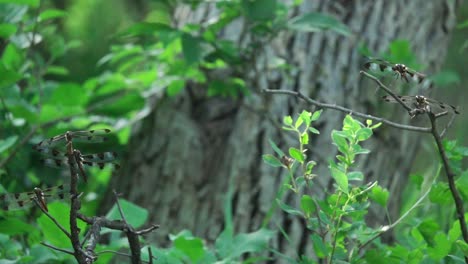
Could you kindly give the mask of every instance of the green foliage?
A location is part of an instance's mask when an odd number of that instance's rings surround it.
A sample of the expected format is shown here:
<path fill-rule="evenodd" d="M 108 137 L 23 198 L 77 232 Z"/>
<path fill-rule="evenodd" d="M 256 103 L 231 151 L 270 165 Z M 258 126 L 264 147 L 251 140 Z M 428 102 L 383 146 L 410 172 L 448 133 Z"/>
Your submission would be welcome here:
<path fill-rule="evenodd" d="M 316 133 L 316 129 L 312 128 L 312 123 L 320 118 L 321 110 L 313 113 L 303 111 L 295 120 L 290 116 L 285 117 L 283 121 L 283 129 L 296 135 L 299 147 L 289 147 L 289 153 L 290 157 L 286 157 L 276 144 L 270 140 L 270 144 L 279 158 L 275 158 L 272 154 L 264 155 L 264 161 L 276 167 L 281 163 L 288 170 L 289 182 L 285 186 L 295 193 L 300 200 L 299 208 L 284 203 L 280 198 L 276 199 L 277 204 L 284 212 L 305 219 L 310 234 L 310 239 L 316 258 L 337 261 L 352 260 L 354 249 L 347 247 L 347 243 L 357 246 L 370 240 L 372 234 L 377 234 L 380 230 L 367 227 L 364 221 L 369 205 L 368 199 L 375 199 L 381 206 L 385 207 L 388 199 L 388 192 L 375 183 L 362 186 L 352 182 L 361 182 L 364 177 L 361 172 L 349 170 L 354 166 L 356 156 L 371 152 L 363 148 L 359 145 L 370 138 L 373 130 L 380 126 L 380 124 L 373 125 L 369 119 L 365 125 L 347 115 L 343 122 L 343 127 L 341 131 L 332 131 L 331 137 L 340 154 L 336 157 L 338 162 L 330 160 L 330 176 L 336 181 L 336 188 L 334 193 L 328 194 L 323 198 L 300 193 L 311 187 L 317 175 L 313 174 L 313 169 L 316 164 L 314 160 L 309 160 L 306 154 L 306 146 L 309 142 L 309 133 Z M 314 259 L 303 255 L 300 261 L 304 263 L 315 263 Z M 357 261 L 362 256 L 355 256 Z M 344 240 L 345 236 L 349 241 Z"/>

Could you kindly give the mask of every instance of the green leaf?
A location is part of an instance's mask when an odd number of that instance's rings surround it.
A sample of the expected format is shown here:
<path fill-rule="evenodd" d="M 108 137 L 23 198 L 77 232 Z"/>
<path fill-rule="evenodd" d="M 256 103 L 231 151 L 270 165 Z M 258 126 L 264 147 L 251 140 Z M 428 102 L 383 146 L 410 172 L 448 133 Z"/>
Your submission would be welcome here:
<path fill-rule="evenodd" d="M 284 153 L 275 143 L 275 142 L 270 139 L 268 139 L 270 145 L 273 149 L 278 155 L 278 156 L 282 157 L 286 155 Z"/>
<path fill-rule="evenodd" d="M 178 249 L 186 255 L 192 262 L 196 262 L 202 258 L 206 254 L 203 242 L 200 238 L 193 237 L 190 231 L 185 230 L 180 232 L 180 233 L 176 235 L 171 237 L 171 241 L 173 239 L 174 247 Z"/>
<path fill-rule="evenodd" d="M 299 119 L 298 117 L 295 123 L 294 127 L 297 129 L 302 125 L 304 121 L 303 119 L 299 117 Z"/>
<path fill-rule="evenodd" d="M 351 30 L 344 24 L 335 18 L 322 13 L 313 12 L 295 17 L 289 21 L 288 28 L 299 31 L 306 32 L 319 32 L 325 30 L 331 30 L 343 35 L 347 36 L 351 36 Z"/>
<path fill-rule="evenodd" d="M 8 44 L 3 52 L 2 58 L 1 61 L 2 65 L 5 66 L 6 69 L 15 71 L 19 69 L 22 65 L 24 60 L 22 51 L 13 44 L 11 43 L 9 44 Z"/>
<path fill-rule="evenodd" d="M 2 23 L 0 23 L 0 38 L 2 38 L 6 39 L 13 35 L 17 32 L 17 26 L 12 24 Z"/>
<path fill-rule="evenodd" d="M 153 23 L 144 22 L 140 23 L 132 24 L 129 28 L 118 34 L 118 36 L 132 36 L 149 35 L 153 35 L 158 32 L 176 32 L 176 31 L 166 24 L 162 23 Z"/>
<path fill-rule="evenodd" d="M 293 120 L 291 116 L 286 116 L 283 118 L 283 122 L 285 125 L 292 126 L 292 124 Z"/>
<path fill-rule="evenodd" d="M 119 199 L 120 204 L 123 212 L 128 223 L 132 225 L 135 229 L 139 227 L 146 223 L 148 216 L 148 211 L 144 208 L 143 208 L 124 199 Z M 113 220 L 121 220 L 121 216 L 117 207 L 115 204 L 107 214 L 106 218 Z"/>
<path fill-rule="evenodd" d="M 323 110 L 320 110 L 316 111 L 312 114 L 311 121 L 311 122 L 315 121 L 319 119 Z"/>
<path fill-rule="evenodd" d="M 312 114 L 310 112 L 303 110 L 299 117 L 299 118 L 303 120 L 304 123 L 308 126 L 310 125 L 311 121 L 311 116 Z"/>
<path fill-rule="evenodd" d="M 274 18 L 277 6 L 277 1 L 275 0 L 257 0 L 253 1 L 249 0 L 242 0 L 242 6 L 244 13 L 245 11 L 245 16 L 251 20 L 260 21 L 270 20 Z"/>
<path fill-rule="evenodd" d="M 38 7 L 40 2 L 40 0 L 0 0 L 0 4 L 3 3 L 8 3 L 15 4 L 28 5 L 32 7 Z"/>
<path fill-rule="evenodd" d="M 262 156 L 264 162 L 273 167 L 279 167 L 283 166 L 283 165 L 279 159 L 274 156 L 270 154 L 266 154 Z"/>
<path fill-rule="evenodd" d="M 4 139 L 0 139 L 0 154 L 7 150 L 9 148 L 14 145 L 18 138 L 18 136 L 14 135 L 16 136 L 11 136 L 3 140 Z"/>
<path fill-rule="evenodd" d="M 447 205 L 453 202 L 448 185 L 447 183 L 443 182 L 438 182 L 434 184 L 433 185 L 429 194 L 429 199 L 431 202 L 443 205 Z"/>
<path fill-rule="evenodd" d="M 448 255 L 452 246 L 452 242 L 451 244 L 447 239 L 444 233 L 440 232 L 439 232 L 435 235 L 434 239 L 435 243 L 434 247 L 429 250 L 428 249 L 429 256 L 433 259 L 437 261 L 441 260 Z"/>
<path fill-rule="evenodd" d="M 372 136 L 373 133 L 371 129 L 369 128 L 362 128 L 358 130 L 356 134 L 356 139 L 359 141 L 364 141 L 368 139 Z"/>
<path fill-rule="evenodd" d="M 343 134 L 343 133 L 338 132 L 340 131 L 333 130 L 331 136 L 334 143 L 338 148 L 341 153 L 346 154 L 349 152 L 349 147 L 346 139 Z"/>
<path fill-rule="evenodd" d="M 361 128 L 362 127 L 358 120 L 353 119 L 351 115 L 346 115 L 346 116 L 343 121 L 343 131 L 349 131 L 351 135 L 357 134 L 357 133 Z"/>
<path fill-rule="evenodd" d="M 25 234 L 33 232 L 36 228 L 37 227 L 33 226 L 26 222 L 16 218 L 10 217 L 0 221 L 0 234 L 15 235 Z"/>
<path fill-rule="evenodd" d="M 307 133 L 303 133 L 301 137 L 301 144 L 303 145 L 307 145 L 309 142 L 309 137 Z"/>
<path fill-rule="evenodd" d="M 175 80 L 169 84 L 166 91 L 167 91 L 168 96 L 172 97 L 178 94 L 182 91 L 185 86 L 185 81 L 180 79 L 179 80 Z"/>
<path fill-rule="evenodd" d="M 312 198 L 308 195 L 303 195 L 300 202 L 302 211 L 304 212 L 307 217 L 309 217 L 315 212 L 316 208 L 316 206 Z"/>
<path fill-rule="evenodd" d="M 348 180 L 362 181 L 364 178 L 364 176 L 362 172 L 358 171 L 353 171 L 355 172 L 348 172 L 347 174 Z"/>
<path fill-rule="evenodd" d="M 230 236 L 226 236 L 224 231 L 218 238 L 216 241 L 216 250 L 222 259 L 227 260 L 240 257 L 242 254 L 247 253 L 259 252 L 265 250 L 268 245 L 269 240 L 274 236 L 275 232 L 264 228 L 263 228 L 251 233 L 241 233 L 235 236 L 231 240 Z M 232 263 L 226 261 L 225 263 Z"/>
<path fill-rule="evenodd" d="M 292 147 L 290 148 L 289 149 L 289 153 L 291 157 L 302 163 L 304 160 L 304 156 L 302 152 L 298 149 Z"/>
<path fill-rule="evenodd" d="M 199 63 L 202 58 L 203 54 L 202 45 L 202 40 L 189 34 L 186 33 L 182 35 L 181 40 L 184 57 L 188 64 Z"/>
<path fill-rule="evenodd" d="M 53 245 L 62 248 L 68 248 L 72 246 L 70 240 L 45 214 L 42 214 L 37 221 L 39 228 L 43 233 L 45 238 Z M 70 212 L 70 209 L 68 205 L 62 202 L 55 202 L 48 204 L 49 213 L 58 221 L 58 223 L 62 226 L 67 230 L 70 230 L 69 219 L 68 217 L 62 217 L 64 216 L 68 216 Z M 84 229 L 85 223 L 80 221 L 77 226 L 82 230 Z"/>
<path fill-rule="evenodd" d="M 282 202 L 281 200 L 277 199 L 276 200 L 276 201 L 281 209 L 287 213 L 289 214 L 303 217 L 304 216 L 303 213 L 295 208 L 288 205 Z"/>
<path fill-rule="evenodd" d="M 47 102 L 48 104 L 58 106 L 58 105 L 65 106 L 74 106 L 72 107 L 85 106 L 89 99 L 88 95 L 85 93 L 83 88 L 79 85 L 75 83 L 61 83 L 53 92 L 50 99 Z"/>
<path fill-rule="evenodd" d="M 465 257 L 468 257 L 468 245 L 465 241 L 461 240 L 457 240 L 455 243 L 457 246 L 463 253 Z"/>
<path fill-rule="evenodd" d="M 372 200 L 373 200 L 383 207 L 386 207 L 389 195 L 389 193 L 387 189 L 385 189 L 378 185 L 377 185 L 373 187 L 371 192 L 369 196 L 370 196 Z"/>
<path fill-rule="evenodd" d="M 316 129 L 312 127 L 309 127 L 309 131 L 314 134 L 320 134 L 320 132 Z"/>
<path fill-rule="evenodd" d="M 51 65 L 47 67 L 46 73 L 48 74 L 64 76 L 69 74 L 69 72 L 67 68 L 61 66 L 57 66 Z"/>
<path fill-rule="evenodd" d="M 338 168 L 334 164 L 330 164 L 330 168 L 332 176 L 335 180 L 337 184 L 341 191 L 348 193 L 348 179 L 345 173 Z"/>
<path fill-rule="evenodd" d="M 45 20 L 57 18 L 66 16 L 67 14 L 68 13 L 64 11 L 59 9 L 48 9 L 40 13 L 39 17 L 39 21 L 43 21 Z"/>
<path fill-rule="evenodd" d="M 314 253 L 320 258 L 324 258 L 324 257 L 329 255 L 329 251 L 327 247 L 324 243 L 319 235 L 314 233 L 314 234 L 311 235 L 311 239 L 313 243 Z"/>

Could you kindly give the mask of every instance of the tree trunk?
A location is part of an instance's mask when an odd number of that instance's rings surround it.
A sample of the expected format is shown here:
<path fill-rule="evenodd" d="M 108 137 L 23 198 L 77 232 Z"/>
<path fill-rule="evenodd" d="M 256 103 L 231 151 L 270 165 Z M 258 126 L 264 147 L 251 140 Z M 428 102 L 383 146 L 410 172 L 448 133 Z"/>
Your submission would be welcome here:
<path fill-rule="evenodd" d="M 160 243 L 171 233 L 176 233 L 183 229 L 188 229 L 211 242 L 219 235 L 223 228 L 223 199 L 231 183 L 234 190 L 233 206 L 234 224 L 237 232 L 246 232 L 258 229 L 286 174 L 284 170 L 267 166 L 262 160 L 262 154 L 273 153 L 267 139 L 277 142 L 284 149 L 298 144 L 276 125 L 285 116 L 313 108 L 291 97 L 259 93 L 262 88 L 274 89 L 297 90 L 315 99 L 348 107 L 354 110 L 387 117 L 392 115 L 381 112 L 379 99 L 369 81 L 363 81 L 359 73 L 362 67 L 363 58 L 358 52 L 359 43 L 365 43 L 376 55 L 387 50 L 390 42 L 397 39 L 408 39 L 419 61 L 430 66 L 427 72 L 435 72 L 444 60 L 450 33 L 454 25 L 454 2 L 446 0 L 430 1 L 421 0 L 409 1 L 303 1 L 302 6 L 290 11 L 291 16 L 315 11 L 322 12 L 336 17 L 351 28 L 354 35 L 348 38 L 332 32 L 308 33 L 284 32 L 274 38 L 256 58 L 255 69 L 245 69 L 245 80 L 253 94 L 240 100 L 200 97 L 201 88 L 188 87 L 180 97 L 159 100 L 155 109 L 145 120 L 133 129 L 128 158 L 125 162 L 121 175 L 113 179 L 113 184 L 131 200 L 151 211 L 151 221 L 160 224 L 161 228 L 152 236 Z M 360 163 L 367 181 L 377 180 L 391 192 L 390 214 L 393 220 L 399 215 L 399 200 L 418 147 L 419 134 L 382 126 L 370 142 L 364 144 L 373 152 L 361 158 Z M 312 136 L 308 155 L 317 162 L 314 195 L 320 195 L 332 186 L 327 162 L 337 154 L 329 136 L 333 129 L 341 129 L 344 113 L 326 109 L 316 126 L 322 134 Z M 278 250 L 294 258 L 308 246 L 308 237 L 301 219 L 278 213 L 272 219 L 290 235 L 290 243 L 279 234 L 272 245 Z M 186 7 L 179 7 L 174 16 L 178 26 L 199 21 L 216 15 L 214 4 L 202 4 L 195 12 Z M 273 72 L 267 68 L 272 57 L 284 58 L 299 69 L 290 80 L 280 72 Z M 233 39 L 245 46 L 248 38 L 238 39 L 246 24 L 241 20 L 227 26 L 220 37 Z M 372 225 L 387 224 L 381 211 L 373 214 Z M 402 121 L 407 114 L 400 109 L 395 109 L 393 120 Z M 283 199 L 289 204 L 297 203 L 290 194 Z"/>

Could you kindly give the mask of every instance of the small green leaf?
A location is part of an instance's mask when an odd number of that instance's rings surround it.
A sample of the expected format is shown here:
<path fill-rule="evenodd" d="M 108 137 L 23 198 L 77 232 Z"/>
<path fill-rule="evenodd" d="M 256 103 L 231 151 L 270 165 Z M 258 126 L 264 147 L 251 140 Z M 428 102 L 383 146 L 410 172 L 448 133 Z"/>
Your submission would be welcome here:
<path fill-rule="evenodd" d="M 359 141 L 364 141 L 370 138 L 372 135 L 373 134 L 371 129 L 369 128 L 361 128 L 357 131 L 356 135 L 356 139 Z"/>
<path fill-rule="evenodd" d="M 289 149 L 289 153 L 291 157 L 302 163 L 304 160 L 304 156 L 302 152 L 298 149 L 292 147 L 290 148 Z"/>
<path fill-rule="evenodd" d="M 315 203 L 314 202 L 312 198 L 308 195 L 303 195 L 301 198 L 301 203 L 300 201 L 302 211 L 304 212 L 307 217 L 310 217 L 312 213 L 314 213 L 316 209 Z"/>
<path fill-rule="evenodd" d="M 12 146 L 14 145 L 18 138 L 18 136 L 14 135 L 16 136 L 11 136 L 3 140 L 4 139 L 0 139 L 0 153 L 2 153 Z"/>
<path fill-rule="evenodd" d="M 276 201 L 281 209 L 287 213 L 293 215 L 301 216 L 302 217 L 304 216 L 303 213 L 295 208 L 288 205 L 282 202 L 281 200 L 277 199 L 276 200 Z"/>
<path fill-rule="evenodd" d="M 180 79 L 179 80 L 175 80 L 169 84 L 166 91 L 167 91 L 168 96 L 172 97 L 178 94 L 182 91 L 185 86 L 185 81 Z"/>
<path fill-rule="evenodd" d="M 309 142 L 309 137 L 307 133 L 303 133 L 301 137 L 301 144 L 303 145 L 307 145 Z"/>
<path fill-rule="evenodd" d="M 286 155 L 284 153 L 275 143 L 275 142 L 270 139 L 268 139 L 270 145 L 273 149 L 278 155 L 278 156 L 282 157 Z"/>
<path fill-rule="evenodd" d="M 337 184 L 341 191 L 348 193 L 348 179 L 345 173 L 338 168 L 337 167 L 336 165 L 332 164 L 330 164 L 330 168 L 332 176 L 335 180 Z"/>
<path fill-rule="evenodd" d="M 316 164 L 316 162 L 312 160 L 308 162 L 307 161 L 306 170 L 306 174 L 310 174 L 311 173 L 313 169 Z"/>
<path fill-rule="evenodd" d="M 17 32 L 17 26 L 12 24 L 2 23 L 0 23 L 0 38 L 8 39 L 6 38 L 8 38 Z"/>
<path fill-rule="evenodd" d="M 295 17 L 289 21 L 288 28 L 299 31 L 308 32 L 319 32 L 325 30 L 332 30 L 340 34 L 347 36 L 351 36 L 351 30 L 344 24 L 335 18 L 322 13 L 312 12 L 310 13 Z"/>
<path fill-rule="evenodd" d="M 457 240 L 455 243 L 457 246 L 463 253 L 465 257 L 468 257 L 468 245 L 465 241 L 461 240 Z"/>
<path fill-rule="evenodd" d="M 376 187 L 373 187 L 371 192 L 369 196 L 370 196 L 372 200 L 373 200 L 383 207 L 386 207 L 389 195 L 389 193 L 387 189 L 385 189 L 378 185 L 374 186 Z"/>
<path fill-rule="evenodd" d="M 149 214 L 146 209 L 139 206 L 124 199 L 118 199 L 121 206 L 122 210 L 125 215 L 127 222 L 135 228 L 142 226 L 147 220 Z M 115 204 L 107 214 L 106 218 L 113 220 L 121 220 L 121 216 L 119 210 Z"/>
<path fill-rule="evenodd" d="M 348 152 L 348 148 L 349 148 L 346 138 L 342 135 L 344 134 L 339 132 L 340 131 L 333 130 L 332 133 L 332 140 L 337 147 L 338 147 L 339 151 L 345 154 Z"/>
<path fill-rule="evenodd" d="M 313 127 L 309 127 L 309 131 L 314 134 L 320 134 L 320 132 L 316 129 Z"/>
<path fill-rule="evenodd" d="M 279 159 L 274 156 L 270 154 L 266 154 L 262 156 L 262 157 L 265 163 L 266 163 L 271 166 L 275 167 L 279 167 L 283 166 L 283 165 Z"/>
<path fill-rule="evenodd" d="M 0 0 L 0 3 L 8 3 L 22 5 L 28 5 L 32 7 L 38 7 L 40 2 L 40 0 Z"/>
<path fill-rule="evenodd" d="M 310 112 L 303 110 L 299 117 L 299 118 L 303 120 L 304 123 L 308 126 L 310 125 L 311 121 L 311 116 L 312 114 Z"/>
<path fill-rule="evenodd" d="M 292 126 L 292 124 L 293 120 L 291 116 L 286 116 L 283 118 L 283 122 L 285 125 Z"/>
<path fill-rule="evenodd" d="M 316 111 L 312 114 L 311 121 L 312 122 L 318 120 L 320 118 L 322 111 L 323 110 L 319 110 L 317 111 Z"/>
<path fill-rule="evenodd" d="M 66 16 L 67 14 L 68 13 L 62 10 L 56 9 L 48 9 L 44 11 L 39 15 L 39 21 L 43 21 L 49 19 L 57 18 Z"/>
<path fill-rule="evenodd" d="M 360 122 L 354 119 L 353 119 L 351 115 L 346 115 L 346 116 L 343 121 L 343 131 L 348 131 L 352 133 L 350 134 L 356 134 L 361 128 Z"/>
<path fill-rule="evenodd" d="M 205 250 L 203 242 L 201 239 L 193 236 L 190 231 L 184 230 L 179 233 L 178 235 L 172 236 L 171 240 L 173 240 L 174 246 L 176 248 L 185 254 L 192 262 L 196 262 L 202 258 L 205 254 Z"/>
<path fill-rule="evenodd" d="M 297 118 L 296 123 L 295 121 L 295 126 L 294 126 L 297 130 L 303 123 L 303 119 L 301 118 Z"/>
<path fill-rule="evenodd" d="M 356 172 L 348 172 L 347 174 L 348 180 L 362 181 L 364 178 L 364 177 L 363 173 L 359 171 L 354 171 Z"/>
<path fill-rule="evenodd" d="M 439 204 L 444 205 L 450 204 L 453 201 L 451 197 L 449 187 L 448 189 L 448 184 L 443 182 L 436 182 L 432 187 L 429 194 L 429 198 L 431 202 Z"/>
<path fill-rule="evenodd" d="M 323 258 L 329 254 L 328 251 L 327 247 L 324 243 L 319 235 L 314 233 L 314 234 L 311 235 L 311 239 L 313 243 L 314 252 L 319 258 Z"/>

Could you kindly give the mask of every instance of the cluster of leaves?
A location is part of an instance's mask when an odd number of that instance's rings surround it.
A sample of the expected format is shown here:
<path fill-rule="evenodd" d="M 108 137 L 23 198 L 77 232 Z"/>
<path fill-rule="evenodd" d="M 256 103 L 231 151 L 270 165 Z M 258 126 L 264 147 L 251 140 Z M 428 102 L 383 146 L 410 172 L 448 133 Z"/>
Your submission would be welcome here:
<path fill-rule="evenodd" d="M 304 194 L 311 188 L 316 177 L 326 177 L 313 174 L 312 170 L 316 162 L 307 159 L 305 147 L 309 140 L 307 133 L 319 133 L 311 127 L 311 123 L 319 118 L 320 112 L 310 113 L 304 110 L 295 121 L 289 116 L 284 119 L 284 129 L 298 135 L 299 148 L 290 147 L 288 158 L 274 142 L 270 141 L 271 146 L 279 157 L 269 154 L 263 156 L 264 161 L 271 166 L 288 169 L 289 182 L 284 185 L 299 197 L 300 203 L 297 207 L 286 204 L 280 199 L 275 200 L 280 208 L 287 213 L 303 218 L 310 233 L 309 238 L 313 247 L 313 256 L 300 256 L 301 263 L 317 263 L 321 259 L 333 263 L 374 263 L 378 262 L 393 263 L 437 263 L 450 257 L 454 263 L 464 263 L 463 257 L 466 253 L 466 244 L 461 238 L 459 222 L 453 218 L 435 219 L 436 215 L 425 210 L 422 217 L 415 215 L 408 218 L 408 213 L 415 212 L 417 207 L 426 196 L 425 194 L 417 201 L 410 199 L 411 207 L 402 217 L 390 225 L 374 228 L 366 225 L 365 218 L 372 200 L 385 209 L 390 193 L 375 182 L 366 184 L 361 183 L 364 178 L 363 173 L 354 169 L 356 155 L 368 154 L 369 150 L 362 148 L 360 144 L 372 136 L 372 130 L 380 126 L 369 121 L 364 125 L 348 116 L 344 118 L 342 131 L 332 131 L 331 138 L 339 153 L 334 160 L 329 161 L 330 175 L 336 184 L 334 191 L 322 198 Z M 432 208 L 439 208 L 441 215 L 454 215 L 455 208 L 445 206 L 452 203 L 447 183 L 432 181 L 427 191 Z M 447 141 L 446 146 L 451 161 L 459 176 L 457 184 L 460 189 L 465 191 L 467 171 L 461 171 L 461 159 L 468 154 L 465 148 Z M 382 244 L 378 238 L 381 234 L 393 228 L 404 220 L 405 225 L 396 227 L 397 244 L 393 246 Z M 418 181 L 417 186 L 422 186 L 422 177 L 415 177 Z M 462 191 L 463 199 L 468 198 L 466 192 Z M 414 192 L 415 186 L 410 189 Z M 372 243 L 372 248 L 367 248 Z"/>
<path fill-rule="evenodd" d="M 295 121 L 289 116 L 285 117 L 283 129 L 294 133 L 298 135 L 299 148 L 289 147 L 289 158 L 270 140 L 272 147 L 280 158 L 268 154 L 263 156 L 264 161 L 275 167 L 283 167 L 287 169 L 290 181 L 286 186 L 297 195 L 300 200 L 300 206 L 296 208 L 278 199 L 276 201 L 281 209 L 287 213 L 304 218 L 307 228 L 310 232 L 309 238 L 312 243 L 316 259 L 328 259 L 332 262 L 339 260 L 352 259 L 354 254 L 358 253 L 358 248 L 370 240 L 379 230 L 374 230 L 366 225 L 364 219 L 370 204 L 369 197 L 385 207 L 388 197 L 388 192 L 375 183 L 365 185 L 353 184 L 362 182 L 364 176 L 360 171 L 352 170 L 357 155 L 368 154 L 369 150 L 362 148 L 359 143 L 370 138 L 373 130 L 381 124 L 374 125 L 368 120 L 367 127 L 348 115 L 343 122 L 343 129 L 339 131 L 333 130 L 331 137 L 340 154 L 336 158 L 338 162 L 331 160 L 329 164 L 330 172 L 336 184 L 336 188 L 333 193 L 327 194 L 324 198 L 314 197 L 305 193 L 308 188 L 312 188 L 314 179 L 319 176 L 312 173 L 316 161 L 306 159 L 306 147 L 309 142 L 309 132 L 318 134 L 317 130 L 310 125 L 320 117 L 321 111 L 311 113 L 304 110 Z M 302 256 L 300 261 L 304 263 L 315 263 L 312 256 Z"/>

